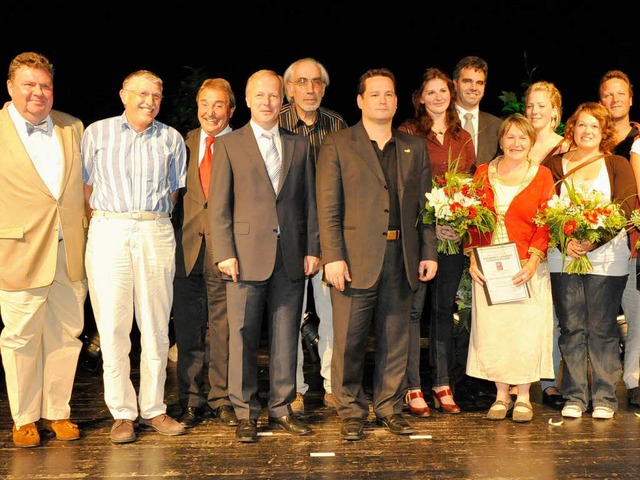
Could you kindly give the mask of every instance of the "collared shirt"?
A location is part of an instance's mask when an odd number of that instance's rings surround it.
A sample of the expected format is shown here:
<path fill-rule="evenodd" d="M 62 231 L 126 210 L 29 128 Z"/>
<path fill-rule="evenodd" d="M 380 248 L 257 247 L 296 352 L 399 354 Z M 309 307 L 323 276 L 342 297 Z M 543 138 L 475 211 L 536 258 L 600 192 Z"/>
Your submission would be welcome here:
<path fill-rule="evenodd" d="M 317 113 L 316 120 L 313 125 L 309 126 L 300 118 L 293 104 L 289 103 L 283 106 L 279 115 L 279 122 L 282 127 L 295 133 L 303 135 L 309 138 L 311 145 L 310 155 L 315 165 L 321 143 L 326 134 L 346 128 L 348 126 L 345 120 L 335 111 L 321 107 L 318 108 Z"/>
<path fill-rule="evenodd" d="M 124 114 L 95 122 L 85 130 L 82 141 L 83 175 L 84 183 L 94 188 L 89 202 L 92 209 L 113 212 L 133 212 L 142 211 L 171 213 L 173 209 L 171 193 L 186 185 L 186 149 L 183 138 L 179 132 L 173 128 L 155 120 L 147 129 L 139 133 L 126 121 Z"/>
<path fill-rule="evenodd" d="M 470 113 L 473 115 L 472 120 L 474 131 L 477 135 L 479 132 L 479 107 L 477 107 L 472 110 L 467 110 L 456 104 L 455 107 L 463 126 L 466 120 L 465 117 L 465 113 Z M 478 148 L 478 142 L 474 140 L 475 151 L 477 156 Z"/>
<path fill-rule="evenodd" d="M 49 114 L 46 118 L 47 126 L 47 131 L 36 130 L 32 135 L 27 134 L 26 120 L 20 114 L 12 102 L 8 107 L 8 112 L 16 128 L 24 146 L 36 170 L 54 198 L 59 199 L 63 167 L 63 159 L 61 146 L 53 130 L 53 122 Z"/>
<path fill-rule="evenodd" d="M 401 221 L 398 187 L 397 166 L 396 138 L 394 134 L 381 151 L 376 141 L 371 140 L 372 144 L 384 173 L 388 189 L 390 210 L 389 215 L 389 229 L 400 229 Z"/>
<path fill-rule="evenodd" d="M 202 162 L 206 148 L 206 140 L 208 135 L 201 127 L 200 132 L 200 148 L 199 150 L 201 153 L 198 163 L 199 167 Z M 231 125 L 226 125 L 228 126 L 215 136 L 216 138 L 232 131 Z"/>
<path fill-rule="evenodd" d="M 271 130 L 266 130 L 261 127 L 252 120 L 250 120 L 250 124 L 253 131 L 261 153 L 264 160 L 270 148 L 270 140 L 261 136 L 265 132 L 269 132 L 273 133 L 274 137 L 273 138 L 279 155 L 281 159 L 283 158 L 282 153 L 282 148 L 279 127 L 277 123 Z"/>

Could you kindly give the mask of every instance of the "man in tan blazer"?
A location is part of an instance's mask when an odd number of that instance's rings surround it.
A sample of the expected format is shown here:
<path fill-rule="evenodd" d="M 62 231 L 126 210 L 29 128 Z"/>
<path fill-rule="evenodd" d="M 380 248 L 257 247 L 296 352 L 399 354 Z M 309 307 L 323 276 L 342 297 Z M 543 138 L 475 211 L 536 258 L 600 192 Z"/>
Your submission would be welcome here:
<path fill-rule="evenodd" d="M 345 440 L 362 440 L 364 423 L 370 411 L 362 386 L 367 339 L 373 323 L 376 345 L 373 385 L 373 409 L 379 422 L 395 434 L 411 434 L 414 428 L 401 416 L 405 387 L 404 380 L 408 361 L 410 308 L 413 295 L 419 281 L 429 281 L 437 272 L 436 238 L 434 229 L 422 223 L 420 213 L 424 209 L 425 193 L 431 190 L 430 163 L 424 139 L 391 128 L 397 107 L 396 85 L 393 73 L 386 69 L 372 69 L 362 75 L 359 82 L 357 100 L 363 119 L 353 127 L 327 134 L 320 148 L 317 171 L 317 200 L 322 259 L 326 281 L 334 287 L 331 293 L 334 333 L 334 348 L 332 360 L 332 387 L 342 424 L 341 435 Z"/>
<path fill-rule="evenodd" d="M 213 154 L 213 165 L 209 201 L 215 208 L 209 208 L 209 228 L 214 260 L 227 280 L 227 304 L 230 333 L 229 395 L 239 421 L 235 436 L 242 442 L 255 442 L 257 438 L 257 423 L 262 407 L 258 394 L 257 357 L 263 317 L 267 319 L 270 339 L 270 392 L 268 405 L 270 425 L 294 435 L 310 435 L 311 429 L 292 414 L 290 404 L 295 398 L 298 333 L 300 325 L 305 277 L 318 271 L 319 256 L 314 169 L 309 153 L 310 143 L 307 138 L 279 127 L 278 118 L 284 95 L 283 79 L 272 70 L 261 70 L 250 76 L 246 86 L 246 101 L 251 111 L 251 120 L 244 126 L 217 139 Z"/>
<path fill-rule="evenodd" d="M 84 325 L 84 306 L 87 290 L 84 262 L 87 222 L 84 204 L 80 142 L 84 127 L 80 120 L 64 113 L 53 110 L 53 67 L 47 58 L 37 53 L 27 52 L 16 56 L 10 64 L 7 86 L 11 101 L 6 103 L 0 113 L 0 244 L 0 306 L 4 328 L 0 337 L 0 346 L 13 422 L 13 440 L 17 447 L 32 447 L 41 444 L 36 422 L 42 419 L 42 429 L 53 432 L 59 440 L 74 440 L 80 437 L 80 430 L 70 420 L 70 401 L 78 357 L 83 343 L 78 339 Z"/>

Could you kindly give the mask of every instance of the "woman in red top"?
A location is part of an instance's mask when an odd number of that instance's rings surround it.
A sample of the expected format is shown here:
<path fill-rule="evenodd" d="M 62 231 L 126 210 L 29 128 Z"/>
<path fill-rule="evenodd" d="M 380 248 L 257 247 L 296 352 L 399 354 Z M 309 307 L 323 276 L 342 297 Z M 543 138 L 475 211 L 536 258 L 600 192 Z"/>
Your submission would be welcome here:
<path fill-rule="evenodd" d="M 399 125 L 400 130 L 425 138 L 431 165 L 431 172 L 434 177 L 443 175 L 448 171 L 454 169 L 461 173 L 471 173 L 476 161 L 474 146 L 470 134 L 462 128 L 455 106 L 455 92 L 452 80 L 438 68 L 428 68 L 423 76 L 421 86 L 412 94 L 415 116 Z M 465 266 L 465 257 L 462 253 L 456 254 L 438 253 L 438 272 L 431 285 L 431 309 L 429 338 L 430 346 L 429 351 L 432 370 L 432 393 L 435 405 L 443 413 L 460 413 L 460 408 L 454 401 L 450 385 L 450 375 L 454 363 L 453 322 L 454 305 L 459 283 Z M 405 398 L 412 414 L 419 417 L 430 416 L 430 410 L 423 397 L 420 379 L 420 325 L 427 289 L 427 283 L 422 283 L 414 295 L 411 314 L 411 341 L 407 374 L 408 391 Z M 437 239 L 460 241 L 459 237 L 450 226 L 436 225 Z"/>

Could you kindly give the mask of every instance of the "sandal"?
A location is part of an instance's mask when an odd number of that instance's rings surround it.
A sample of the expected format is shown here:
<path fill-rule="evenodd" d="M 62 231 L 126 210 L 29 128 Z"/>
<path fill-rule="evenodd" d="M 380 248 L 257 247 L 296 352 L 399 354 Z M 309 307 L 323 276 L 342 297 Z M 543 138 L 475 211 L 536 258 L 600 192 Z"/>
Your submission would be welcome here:
<path fill-rule="evenodd" d="M 513 407 L 513 402 L 507 402 L 500 400 L 496 400 L 492 405 L 488 412 L 486 416 L 487 419 L 496 421 L 500 420 L 504 420 Z"/>
<path fill-rule="evenodd" d="M 529 402 L 517 401 L 515 405 L 512 415 L 513 421 L 522 423 L 531 421 L 533 416 L 532 406 Z"/>

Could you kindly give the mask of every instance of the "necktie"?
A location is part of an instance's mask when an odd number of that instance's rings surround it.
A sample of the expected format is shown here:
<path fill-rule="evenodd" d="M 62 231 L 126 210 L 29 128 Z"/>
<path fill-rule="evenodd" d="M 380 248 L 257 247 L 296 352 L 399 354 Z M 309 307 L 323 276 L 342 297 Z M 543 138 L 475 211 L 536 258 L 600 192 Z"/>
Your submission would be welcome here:
<path fill-rule="evenodd" d="M 471 136 L 474 143 L 474 145 L 476 141 L 475 136 L 475 132 L 474 127 L 472 121 L 473 117 L 473 113 L 465 113 L 464 115 L 465 121 L 463 127 L 466 131 L 468 131 Z"/>
<path fill-rule="evenodd" d="M 48 131 L 48 125 L 46 120 L 41 122 L 37 124 L 33 124 L 29 122 L 25 122 L 27 130 L 28 135 L 32 135 L 34 132 L 39 130 L 45 133 L 49 132 Z"/>
<path fill-rule="evenodd" d="M 199 167 L 199 171 L 201 183 L 203 190 L 205 199 L 208 199 L 209 187 L 210 184 L 211 170 L 212 146 L 215 140 L 215 137 L 207 136 L 205 150 L 204 155 Z"/>
<path fill-rule="evenodd" d="M 269 176 L 275 192 L 279 191 L 278 190 L 279 177 L 281 169 L 281 160 L 275 144 L 274 134 L 270 132 L 264 132 L 261 136 L 269 139 L 270 143 L 264 159 L 267 170 Z"/>

